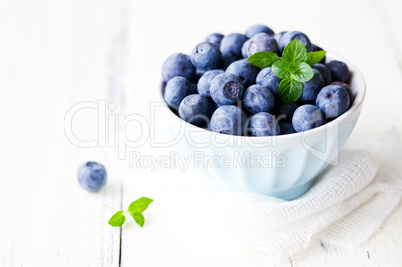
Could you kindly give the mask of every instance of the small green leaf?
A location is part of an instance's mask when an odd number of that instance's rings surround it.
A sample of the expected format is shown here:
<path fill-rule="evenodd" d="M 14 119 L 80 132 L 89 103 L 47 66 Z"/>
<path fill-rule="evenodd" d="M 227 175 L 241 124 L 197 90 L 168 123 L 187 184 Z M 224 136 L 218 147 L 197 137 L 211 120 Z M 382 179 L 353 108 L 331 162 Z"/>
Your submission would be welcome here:
<path fill-rule="evenodd" d="M 140 227 L 144 227 L 143 226 L 145 222 L 145 219 L 143 215 L 140 213 L 136 213 L 131 215 L 133 216 L 133 217 L 135 221 L 139 226 L 140 224 Z"/>
<path fill-rule="evenodd" d="M 290 70 L 293 75 L 294 80 L 298 81 L 299 82 L 306 82 L 310 80 L 314 75 L 312 69 L 308 64 L 303 62 L 298 62 L 300 63 L 291 63 L 290 66 Z"/>
<path fill-rule="evenodd" d="M 112 216 L 108 222 L 109 225 L 118 227 L 123 225 L 125 221 L 126 218 L 125 217 L 123 214 L 123 211 L 118 211 Z"/>
<path fill-rule="evenodd" d="M 283 61 L 288 63 L 297 62 L 306 62 L 307 58 L 307 51 L 303 43 L 296 39 L 296 40 L 291 41 L 285 48 L 282 55 Z"/>
<path fill-rule="evenodd" d="M 145 197 L 141 197 L 133 202 L 129 205 L 128 210 L 133 217 L 134 215 L 132 214 L 141 213 L 146 210 L 148 206 L 152 203 L 153 199 L 152 199 Z"/>
<path fill-rule="evenodd" d="M 248 61 L 253 65 L 261 69 L 269 67 L 271 67 L 274 62 L 278 60 L 280 60 L 280 58 L 276 53 L 268 51 L 263 51 L 265 52 L 258 52 L 248 57 Z"/>
<path fill-rule="evenodd" d="M 272 66 L 272 70 L 275 76 L 279 78 L 285 78 L 290 76 L 291 74 L 289 67 L 289 64 L 285 62 L 281 61 L 276 61 Z"/>
<path fill-rule="evenodd" d="M 315 64 L 320 62 L 324 57 L 326 53 L 326 51 L 314 51 L 316 52 L 311 52 L 307 53 L 307 64 L 311 66 L 313 66 Z"/>
<path fill-rule="evenodd" d="M 303 87 L 302 83 L 294 80 L 292 75 L 292 77 L 288 77 L 283 79 L 280 83 L 278 89 L 278 94 L 281 100 L 285 103 L 289 104 L 294 102 L 298 100 L 300 97 L 302 93 L 302 89 Z"/>

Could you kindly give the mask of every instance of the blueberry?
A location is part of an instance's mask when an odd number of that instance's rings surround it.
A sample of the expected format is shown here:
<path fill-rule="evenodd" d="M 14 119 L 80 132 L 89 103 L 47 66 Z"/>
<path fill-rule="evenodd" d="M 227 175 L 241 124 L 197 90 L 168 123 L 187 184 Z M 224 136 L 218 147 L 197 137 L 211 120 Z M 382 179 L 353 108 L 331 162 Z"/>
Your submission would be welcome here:
<path fill-rule="evenodd" d="M 213 33 L 209 35 L 208 35 L 205 40 L 205 42 L 213 43 L 219 47 L 221 43 L 222 38 L 223 40 L 224 35 L 219 33 Z"/>
<path fill-rule="evenodd" d="M 265 33 L 269 35 L 274 35 L 274 32 L 269 28 L 264 25 L 254 25 L 250 27 L 249 27 L 246 32 L 246 36 L 249 38 L 251 38 L 257 34 L 261 33 Z"/>
<path fill-rule="evenodd" d="M 320 47 L 314 44 L 312 44 L 312 51 L 322 51 L 324 50 Z M 318 63 L 325 64 L 326 56 L 322 57 L 324 58 Z"/>
<path fill-rule="evenodd" d="M 323 116 L 320 110 L 316 106 L 312 105 L 303 105 L 299 107 L 298 107 L 295 112 L 292 119 L 292 124 L 294 129 L 298 132 L 306 131 L 321 126 L 323 123 Z"/>
<path fill-rule="evenodd" d="M 164 82 L 166 82 L 172 78 L 178 76 L 179 76 L 189 79 L 187 80 L 191 80 L 195 78 L 196 68 L 192 65 L 191 60 L 189 56 L 184 54 L 178 53 L 179 54 L 174 54 L 172 55 L 163 63 L 162 68 L 162 77 Z"/>
<path fill-rule="evenodd" d="M 228 66 L 232 63 L 238 59 L 230 54 L 223 54 L 222 56 L 222 60 L 221 64 L 219 68 L 225 70 L 226 70 Z"/>
<path fill-rule="evenodd" d="M 191 94 L 192 90 L 190 82 L 186 79 L 187 78 L 176 76 L 178 77 L 174 77 L 168 81 L 165 87 L 164 96 L 164 98 L 166 102 L 170 107 L 174 108 L 178 108 L 181 102 L 187 95 Z"/>
<path fill-rule="evenodd" d="M 326 66 L 320 63 L 318 63 L 314 65 L 313 64 L 312 68 L 318 70 L 321 74 L 324 80 L 324 84 L 327 85 L 331 83 L 332 77 L 331 73 L 330 72 Z"/>
<path fill-rule="evenodd" d="M 281 135 L 292 134 L 292 133 L 296 133 L 296 131 L 293 127 L 292 123 L 291 122 L 287 122 L 283 121 L 285 122 L 279 122 L 280 132 Z"/>
<path fill-rule="evenodd" d="M 302 101 L 312 101 L 316 99 L 317 95 L 320 90 L 324 85 L 324 80 L 321 74 L 318 70 L 314 69 L 313 68 L 313 72 L 314 76 L 309 81 L 305 82 L 303 82 L 303 89 L 302 94 L 299 100 Z"/>
<path fill-rule="evenodd" d="M 266 112 L 260 112 L 251 117 L 250 123 L 250 127 L 251 135 L 254 136 L 272 136 L 279 135 L 280 133 L 280 129 L 279 125 L 274 116 Z"/>
<path fill-rule="evenodd" d="M 275 33 L 273 37 L 274 37 L 278 44 L 279 45 L 280 40 L 282 36 L 286 33 L 288 32 L 286 31 L 281 32 L 276 34 Z"/>
<path fill-rule="evenodd" d="M 255 114 L 261 112 L 271 112 L 274 107 L 275 102 L 273 94 L 266 88 L 261 85 L 257 84 L 256 85 L 252 85 L 246 89 L 243 99 L 243 103 L 245 110 L 251 114 Z"/>
<path fill-rule="evenodd" d="M 279 78 L 274 75 L 271 67 L 269 67 L 261 70 L 258 74 L 256 78 L 256 83 L 261 85 L 265 87 L 271 91 L 276 98 L 278 95 L 278 87 L 282 79 Z"/>
<path fill-rule="evenodd" d="M 213 107 L 207 97 L 197 94 L 193 94 L 184 98 L 180 104 L 179 109 L 179 116 L 184 120 L 194 125 L 198 126 L 202 126 L 206 125 L 209 121 L 213 111 Z"/>
<path fill-rule="evenodd" d="M 244 58 L 248 58 L 248 47 L 250 43 L 250 39 L 245 42 L 244 43 L 242 46 L 242 51 L 241 49 L 242 57 Z"/>
<path fill-rule="evenodd" d="M 226 69 L 226 73 L 230 73 L 235 75 L 238 76 L 243 83 L 245 87 L 247 87 L 255 83 L 255 80 L 259 70 L 246 59 L 242 59 L 234 62 Z"/>
<path fill-rule="evenodd" d="M 292 41 L 296 39 L 300 41 L 305 45 L 307 52 L 311 52 L 312 50 L 312 45 L 308 37 L 304 33 L 297 31 L 291 31 L 289 32 L 288 32 L 283 35 L 280 40 L 279 47 L 280 52 L 282 53 L 285 47 Z"/>
<path fill-rule="evenodd" d="M 347 111 L 350 105 L 350 101 L 349 96 L 346 90 L 342 86 L 338 85 L 328 85 L 321 90 L 317 97 L 316 101 L 316 105 L 321 111 L 325 116 L 326 118 L 330 119 L 334 119 L 338 117 Z"/>
<path fill-rule="evenodd" d="M 349 96 L 351 104 L 352 104 L 353 101 L 355 96 L 354 95 L 352 92 L 352 91 L 349 85 L 343 82 L 337 81 L 333 82 L 332 81 L 331 85 L 339 85 L 343 87 L 347 92 Z"/>
<path fill-rule="evenodd" d="M 218 75 L 224 73 L 224 71 L 219 69 L 215 70 L 206 71 L 203 76 L 199 79 L 197 86 L 198 93 L 203 96 L 207 97 L 211 97 L 210 90 L 210 86 L 213 79 Z"/>
<path fill-rule="evenodd" d="M 194 66 L 198 69 L 203 70 L 209 70 L 217 68 L 221 64 L 222 58 L 222 54 L 218 46 L 212 43 L 205 42 L 198 44 L 193 50 L 191 56 L 191 61 Z"/>
<path fill-rule="evenodd" d="M 350 72 L 348 66 L 343 62 L 334 60 L 326 64 L 327 67 L 331 73 L 332 77 L 332 81 L 341 81 L 347 83 L 350 77 Z"/>
<path fill-rule="evenodd" d="M 106 170 L 104 166 L 96 162 L 85 162 L 79 166 L 77 174 L 79 184 L 85 189 L 91 192 L 95 192 L 99 191 L 101 187 L 103 187 L 106 183 L 107 178 L 107 174 Z"/>
<path fill-rule="evenodd" d="M 243 110 L 236 106 L 232 105 L 224 105 L 220 107 L 213 113 L 210 124 L 212 131 L 224 134 L 229 134 L 243 136 L 245 133 L 247 125 L 247 116 Z"/>
<path fill-rule="evenodd" d="M 239 33 L 233 33 L 224 37 L 221 42 L 220 49 L 223 55 L 224 54 L 230 54 L 238 59 L 240 59 L 242 55 L 241 52 L 242 46 L 244 42 L 248 40 L 247 36 L 244 35 Z"/>
<path fill-rule="evenodd" d="M 278 120 L 291 121 L 292 119 L 292 117 L 295 111 L 298 107 L 298 105 L 295 101 L 294 103 L 286 104 L 282 104 L 279 109 L 278 116 Z"/>
<path fill-rule="evenodd" d="M 258 52 L 267 51 L 278 53 L 279 50 L 277 41 L 271 36 L 265 33 L 261 33 L 254 35 L 248 42 L 247 52 L 247 56 L 250 56 Z"/>
<path fill-rule="evenodd" d="M 210 87 L 210 93 L 213 100 L 219 105 L 231 105 L 235 104 L 242 99 L 244 92 L 244 86 L 242 82 L 236 75 L 228 73 L 223 73 L 216 76 L 212 81 Z"/>

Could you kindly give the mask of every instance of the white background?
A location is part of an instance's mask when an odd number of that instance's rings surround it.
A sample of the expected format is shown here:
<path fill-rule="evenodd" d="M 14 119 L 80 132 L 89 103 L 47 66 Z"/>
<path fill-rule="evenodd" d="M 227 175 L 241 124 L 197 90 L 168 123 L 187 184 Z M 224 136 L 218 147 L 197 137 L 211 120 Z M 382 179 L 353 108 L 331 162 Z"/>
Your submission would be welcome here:
<path fill-rule="evenodd" d="M 177 1 L 130 1 L 126 0 L 70 1 L 17 1 L 0 1 L 0 121 L 2 128 L 0 135 L 0 266 L 119 266 L 170 266 L 274 266 L 271 260 L 262 253 L 223 245 L 220 250 L 212 249 L 209 245 L 190 238 L 180 246 L 172 247 L 168 237 L 150 223 L 141 229 L 130 223 L 123 228 L 121 238 L 119 228 L 111 228 L 106 224 L 112 212 L 104 208 L 102 203 L 114 207 L 126 206 L 138 196 L 152 194 L 152 188 L 162 188 L 158 181 L 165 182 L 190 179 L 186 177 L 157 177 L 147 179 L 134 169 L 124 180 L 119 168 L 114 167 L 113 147 L 81 148 L 69 143 L 64 132 L 64 118 L 70 107 L 79 102 L 104 99 L 118 103 L 118 112 L 125 114 L 140 113 L 147 117 L 150 102 L 154 100 L 160 83 L 160 67 L 166 57 L 175 52 L 188 52 L 210 32 L 244 32 L 248 26 L 258 23 L 266 24 L 275 31 L 298 30 L 305 32 L 313 42 L 352 61 L 360 68 L 367 81 L 367 95 L 361 116 L 354 132 L 372 133 L 381 132 L 395 127 L 402 132 L 402 2 L 397 0 L 277 1 Z M 275 266 L 398 266 L 402 261 L 402 210 L 400 207 L 387 221 L 382 229 L 364 246 L 354 251 L 313 241 L 307 251 Z M 81 189 L 76 180 L 76 169 L 80 163 L 90 159 L 104 163 L 108 168 L 109 177 L 107 186 L 95 195 Z M 98 138 L 97 112 L 89 110 L 73 120 L 73 128 L 76 135 L 85 140 Z"/>

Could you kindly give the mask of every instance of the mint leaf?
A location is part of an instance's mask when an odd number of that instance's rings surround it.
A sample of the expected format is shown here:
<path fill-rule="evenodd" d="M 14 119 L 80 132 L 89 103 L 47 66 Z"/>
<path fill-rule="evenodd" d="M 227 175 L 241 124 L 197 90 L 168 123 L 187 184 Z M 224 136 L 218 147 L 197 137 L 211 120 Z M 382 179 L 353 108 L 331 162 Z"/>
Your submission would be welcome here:
<path fill-rule="evenodd" d="M 308 64 L 303 62 L 298 62 L 300 63 L 294 63 L 290 64 L 290 70 L 293 75 L 294 80 L 298 81 L 299 82 L 306 82 L 310 80 L 314 75 L 312 69 Z"/>
<path fill-rule="evenodd" d="M 324 57 L 326 53 L 326 51 L 313 51 L 315 52 L 311 52 L 307 53 L 307 64 L 311 66 L 313 66 L 315 64 L 320 62 Z"/>
<path fill-rule="evenodd" d="M 136 213 L 132 215 L 137 224 L 141 226 L 139 227 L 143 227 L 144 223 L 145 223 L 145 219 L 143 215 L 140 213 Z"/>
<path fill-rule="evenodd" d="M 118 211 L 112 216 L 108 222 L 109 225 L 118 227 L 123 225 L 125 221 L 126 218 L 125 217 L 123 214 L 123 211 Z"/>
<path fill-rule="evenodd" d="M 285 78 L 280 82 L 278 89 L 278 94 L 281 100 L 285 103 L 289 104 L 294 102 L 298 100 L 300 97 L 302 93 L 302 87 L 303 87 L 302 83 L 297 81 L 293 79 L 293 76 Z"/>
<path fill-rule="evenodd" d="M 265 52 L 258 52 L 248 57 L 248 61 L 253 65 L 261 69 L 269 67 L 271 67 L 274 62 L 278 60 L 280 60 L 280 58 L 276 53 L 268 51 L 263 51 Z"/>
<path fill-rule="evenodd" d="M 146 210 L 148 206 L 152 203 L 153 199 L 151 199 L 146 197 L 142 197 L 133 202 L 129 205 L 128 210 L 132 216 L 137 213 L 141 213 Z"/>
<path fill-rule="evenodd" d="M 307 58 L 307 52 L 305 47 L 303 43 L 298 40 L 293 40 L 286 46 L 284 50 L 282 55 L 283 61 L 288 63 L 297 62 L 306 62 Z"/>
<path fill-rule="evenodd" d="M 276 76 L 279 78 L 285 78 L 290 76 L 291 74 L 289 67 L 289 64 L 285 62 L 281 61 L 276 61 L 272 66 L 272 70 L 275 76 Z"/>

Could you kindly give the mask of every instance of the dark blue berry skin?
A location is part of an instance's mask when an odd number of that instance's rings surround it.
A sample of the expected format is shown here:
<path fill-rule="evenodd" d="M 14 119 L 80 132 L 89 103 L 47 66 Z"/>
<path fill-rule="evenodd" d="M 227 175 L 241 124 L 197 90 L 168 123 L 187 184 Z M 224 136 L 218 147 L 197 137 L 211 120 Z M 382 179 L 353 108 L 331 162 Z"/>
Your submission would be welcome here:
<path fill-rule="evenodd" d="M 327 119 L 334 119 L 338 117 L 347 111 L 350 105 L 350 101 L 349 96 L 346 90 L 342 86 L 336 85 L 328 85 L 321 90 L 317 97 L 316 101 L 316 105 L 321 111 Z"/>
<path fill-rule="evenodd" d="M 312 51 L 322 51 L 324 50 L 320 47 L 314 44 L 312 44 Z M 325 64 L 326 58 L 326 56 L 322 57 L 324 58 L 318 63 Z"/>
<path fill-rule="evenodd" d="M 282 36 L 286 33 L 288 32 L 286 31 L 281 32 L 276 34 L 275 33 L 273 37 L 274 37 L 278 44 L 279 47 L 279 43 Z"/>
<path fill-rule="evenodd" d="M 172 108 L 178 108 L 181 102 L 186 96 L 191 94 L 192 92 L 191 84 L 190 83 L 187 79 L 183 77 L 177 76 L 178 77 L 174 77 L 168 81 L 165 87 L 164 96 L 165 102 Z"/>
<path fill-rule="evenodd" d="M 250 39 L 245 42 L 244 43 L 242 47 L 241 54 L 242 52 L 242 57 L 246 59 L 248 58 L 248 47 L 250 43 Z"/>
<path fill-rule="evenodd" d="M 172 78 L 178 76 L 184 77 L 185 78 L 189 80 L 193 80 L 195 77 L 196 69 L 192 63 L 191 64 L 191 60 L 189 56 L 184 54 L 178 53 L 179 54 L 174 54 L 169 57 L 163 64 L 162 67 L 162 77 L 164 82 L 166 82 Z"/>
<path fill-rule="evenodd" d="M 330 72 L 326 66 L 320 63 L 318 63 L 314 65 L 313 64 L 312 68 L 318 70 L 321 74 L 324 80 L 324 85 L 326 85 L 330 84 L 332 80 L 332 76 Z"/>
<path fill-rule="evenodd" d="M 236 75 L 228 73 L 223 73 L 216 76 L 212 81 L 210 87 L 210 93 L 213 100 L 219 105 L 234 105 L 243 98 L 244 90 L 244 86 L 242 82 Z"/>
<path fill-rule="evenodd" d="M 258 52 L 267 51 L 278 53 L 279 49 L 278 44 L 274 37 L 265 33 L 259 33 L 255 35 L 248 41 L 247 54 L 248 57 Z"/>
<path fill-rule="evenodd" d="M 269 28 L 264 25 L 254 25 L 250 27 L 249 27 L 246 32 L 246 36 L 249 38 L 251 38 L 257 34 L 261 33 L 265 33 L 269 35 L 274 35 L 274 32 Z"/>
<path fill-rule="evenodd" d="M 103 187 L 106 183 L 107 178 L 107 174 L 106 170 L 104 166 L 98 163 L 94 162 L 85 162 L 79 166 L 77 174 L 78 178 L 78 181 L 81 186 L 82 187 L 88 191 L 92 192 L 96 192 L 99 191 L 101 187 Z"/>
<path fill-rule="evenodd" d="M 279 78 L 274 75 L 271 67 L 269 67 L 261 70 L 258 74 L 256 78 L 256 83 L 261 85 L 265 87 L 272 92 L 275 97 L 278 97 L 278 87 L 282 79 Z"/>
<path fill-rule="evenodd" d="M 354 95 L 352 92 L 352 91 L 349 85 L 346 83 L 338 81 L 334 81 L 336 82 L 332 82 L 331 85 L 339 85 L 343 87 L 347 92 L 349 96 L 350 100 L 351 105 L 353 101 L 355 96 Z"/>
<path fill-rule="evenodd" d="M 292 123 L 291 122 L 287 122 L 283 121 L 284 122 L 279 122 L 280 132 L 281 135 L 292 134 L 292 133 L 296 133 L 296 131 L 293 127 Z"/>
<path fill-rule="evenodd" d="M 245 135 L 247 124 L 248 118 L 246 114 L 243 110 L 236 106 L 232 105 L 224 105 L 215 110 L 212 116 L 211 120 L 210 125 L 212 131 L 224 134 L 228 134 L 241 136 Z"/>
<path fill-rule="evenodd" d="M 314 74 L 313 78 L 306 82 L 303 82 L 303 91 L 301 96 L 299 100 L 302 101 L 311 101 L 315 100 L 318 94 L 318 93 L 324 85 L 324 80 L 321 74 L 318 70 L 314 69 L 313 70 L 313 74 Z"/>
<path fill-rule="evenodd" d="M 298 132 L 306 131 L 320 126 L 323 125 L 323 116 L 320 110 L 316 106 L 312 105 L 303 105 L 299 107 L 298 107 L 295 112 L 292 119 L 292 124 L 294 129 Z"/>
<path fill-rule="evenodd" d="M 237 60 L 238 59 L 230 54 L 223 54 L 222 56 L 222 60 L 221 64 L 219 68 L 225 70 L 226 70 L 228 66 Z"/>
<path fill-rule="evenodd" d="M 206 97 L 211 97 L 210 90 L 210 86 L 213 79 L 218 75 L 224 73 L 224 71 L 220 69 L 216 69 L 218 70 L 214 70 L 206 71 L 204 74 L 199 80 L 197 84 L 197 89 L 199 94 Z"/>
<path fill-rule="evenodd" d="M 250 123 L 250 127 L 251 135 L 254 136 L 272 136 L 279 135 L 280 133 L 280 128 L 278 123 L 274 116 L 266 112 L 260 112 L 251 117 Z"/>
<path fill-rule="evenodd" d="M 221 41 L 223 39 L 224 35 L 219 33 L 213 33 L 209 35 L 208 35 L 205 40 L 205 42 L 213 43 L 219 47 L 220 47 Z"/>
<path fill-rule="evenodd" d="M 193 94 L 184 98 L 180 104 L 179 109 L 179 116 L 184 120 L 194 125 L 201 127 L 209 123 L 213 110 L 210 100 L 206 97 L 198 94 Z"/>
<path fill-rule="evenodd" d="M 286 33 L 281 37 L 280 41 L 279 46 L 280 53 L 282 53 L 285 47 L 292 41 L 296 39 L 300 41 L 305 45 L 307 52 L 311 52 L 312 50 L 312 46 L 311 42 L 308 37 L 304 33 L 297 31 L 291 31 Z"/>
<path fill-rule="evenodd" d="M 246 59 L 242 59 L 234 62 L 226 69 L 226 73 L 230 73 L 235 75 L 240 78 L 240 79 L 243 83 L 245 87 L 247 87 L 253 84 L 255 84 L 255 80 L 258 73 L 258 68 L 253 65 Z"/>
<path fill-rule="evenodd" d="M 343 62 L 334 60 L 326 64 L 327 67 L 331 73 L 332 77 L 332 81 L 339 81 L 347 83 L 350 77 L 350 72 L 348 66 Z"/>
<path fill-rule="evenodd" d="M 238 33 L 233 33 L 224 37 L 221 42 L 220 49 L 223 55 L 224 54 L 230 54 L 238 59 L 240 59 L 242 56 L 241 50 L 243 45 L 248 39 L 248 37 L 242 34 Z"/>
<path fill-rule="evenodd" d="M 279 109 L 277 118 L 278 118 L 279 121 L 291 121 L 294 113 L 296 109 L 297 109 L 299 105 L 295 102 L 294 103 L 286 104 L 282 104 Z"/>
<path fill-rule="evenodd" d="M 198 69 L 207 71 L 208 70 L 215 69 L 219 67 L 221 63 L 222 59 L 222 54 L 218 46 L 212 43 L 204 42 L 199 44 L 193 49 L 191 56 L 191 61 L 194 66 Z"/>
<path fill-rule="evenodd" d="M 250 114 L 255 114 L 261 112 L 271 112 L 274 107 L 275 103 L 274 97 L 272 93 L 266 88 L 258 84 L 254 84 L 247 88 L 244 94 L 243 101 L 243 105 L 245 110 Z"/>

